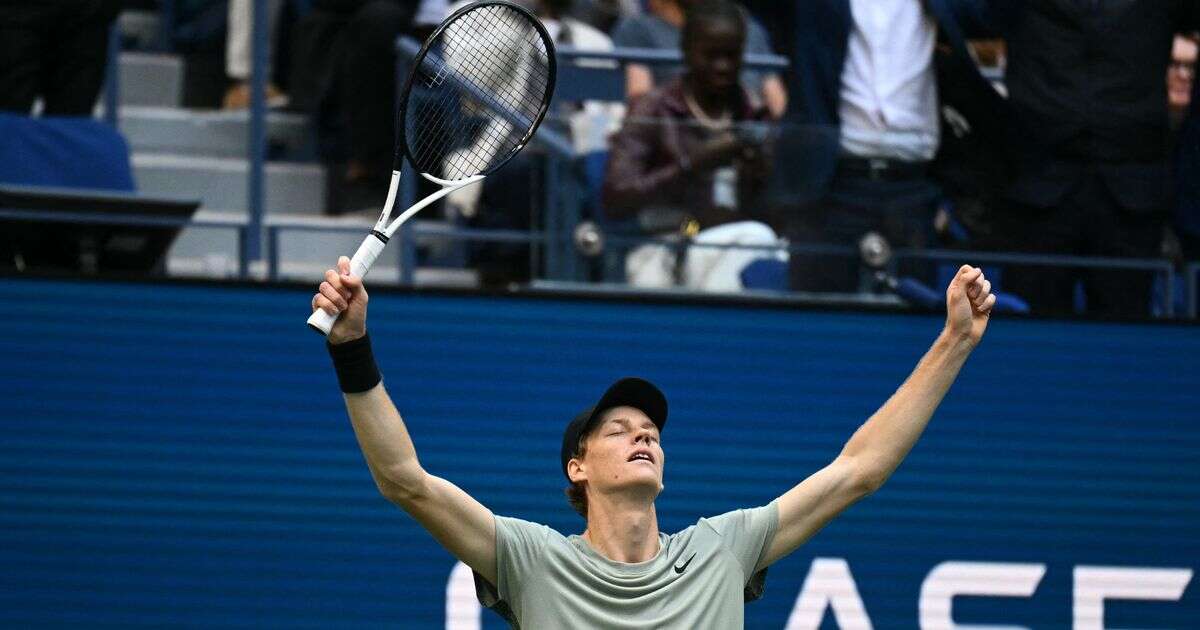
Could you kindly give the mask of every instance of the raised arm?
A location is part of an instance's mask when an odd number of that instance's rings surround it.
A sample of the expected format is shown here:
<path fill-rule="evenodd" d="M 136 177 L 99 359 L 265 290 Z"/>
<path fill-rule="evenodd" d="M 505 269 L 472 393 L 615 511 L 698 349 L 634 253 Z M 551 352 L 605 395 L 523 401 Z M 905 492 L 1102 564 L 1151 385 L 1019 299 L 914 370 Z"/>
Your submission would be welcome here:
<path fill-rule="evenodd" d="M 834 461 L 778 498 L 779 528 L 758 568 L 763 568 L 793 551 L 849 506 L 882 486 L 915 444 L 971 352 L 983 336 L 995 298 L 990 292 L 991 286 L 978 268 L 963 265 L 947 289 L 947 322 L 943 331 L 909 377 L 888 401 L 857 430 Z"/>
<path fill-rule="evenodd" d="M 345 402 L 355 434 L 371 474 L 380 492 L 389 500 L 403 509 L 432 534 L 435 539 L 453 555 L 493 584 L 496 580 L 495 520 L 491 511 L 452 483 L 428 473 L 421 467 L 412 441 L 399 413 L 381 382 L 364 391 L 344 394 Z M 341 257 L 338 272 L 329 270 L 312 303 L 314 309 L 321 308 L 333 314 L 343 313 L 334 325 L 328 338 L 335 360 L 362 361 L 367 348 L 365 321 L 368 296 L 360 278 L 349 276 L 349 259 Z M 342 389 L 359 389 L 344 385 Z M 353 347 L 354 356 L 347 356 Z"/>

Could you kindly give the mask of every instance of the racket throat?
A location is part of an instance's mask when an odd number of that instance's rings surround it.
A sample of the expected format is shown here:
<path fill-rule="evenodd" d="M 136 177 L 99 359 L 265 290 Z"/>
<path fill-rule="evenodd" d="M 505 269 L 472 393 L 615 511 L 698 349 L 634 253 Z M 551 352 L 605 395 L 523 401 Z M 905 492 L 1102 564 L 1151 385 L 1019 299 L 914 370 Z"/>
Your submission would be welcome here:
<path fill-rule="evenodd" d="M 371 235 L 375 236 L 381 243 L 386 245 L 390 240 L 388 235 L 376 229 L 371 231 Z"/>

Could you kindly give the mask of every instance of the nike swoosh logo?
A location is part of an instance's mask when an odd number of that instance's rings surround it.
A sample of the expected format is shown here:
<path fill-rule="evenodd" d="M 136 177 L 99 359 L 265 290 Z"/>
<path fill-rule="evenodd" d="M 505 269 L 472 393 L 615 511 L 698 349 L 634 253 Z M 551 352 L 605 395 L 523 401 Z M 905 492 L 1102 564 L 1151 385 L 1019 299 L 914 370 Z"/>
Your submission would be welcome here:
<path fill-rule="evenodd" d="M 682 574 L 694 558 L 696 554 L 694 552 L 691 557 L 687 558 L 689 559 L 681 565 L 674 565 L 674 571 L 678 574 Z"/>

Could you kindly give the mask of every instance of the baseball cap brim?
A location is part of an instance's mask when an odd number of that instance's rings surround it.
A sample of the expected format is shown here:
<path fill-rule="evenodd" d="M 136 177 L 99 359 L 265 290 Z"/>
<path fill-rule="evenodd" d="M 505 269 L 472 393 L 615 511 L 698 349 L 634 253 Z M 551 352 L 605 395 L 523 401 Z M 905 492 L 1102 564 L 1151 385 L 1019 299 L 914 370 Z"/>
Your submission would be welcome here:
<path fill-rule="evenodd" d="M 576 450 L 580 436 L 587 434 L 594 426 L 604 412 L 615 407 L 626 406 L 633 407 L 645 413 L 661 432 L 664 428 L 668 412 L 668 406 L 665 396 L 656 386 L 644 379 L 633 377 L 626 377 L 615 382 L 607 389 L 595 405 L 577 415 L 569 424 L 564 434 L 561 456 L 563 473 L 567 476 L 567 464 Z"/>

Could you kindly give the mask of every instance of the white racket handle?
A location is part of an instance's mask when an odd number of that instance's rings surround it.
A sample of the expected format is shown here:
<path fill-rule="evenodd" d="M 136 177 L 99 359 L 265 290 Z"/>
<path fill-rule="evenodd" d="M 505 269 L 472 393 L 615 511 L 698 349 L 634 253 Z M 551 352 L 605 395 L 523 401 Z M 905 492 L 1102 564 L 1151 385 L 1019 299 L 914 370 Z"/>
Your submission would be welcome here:
<path fill-rule="evenodd" d="M 351 275 L 364 278 L 386 245 L 384 240 L 374 232 L 366 237 L 350 261 L 350 271 Z M 338 316 L 331 315 L 322 309 L 316 309 L 307 321 L 308 326 L 327 337 Z"/>

